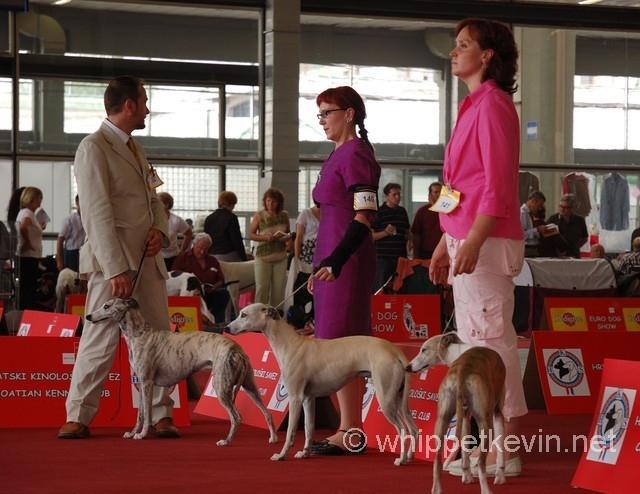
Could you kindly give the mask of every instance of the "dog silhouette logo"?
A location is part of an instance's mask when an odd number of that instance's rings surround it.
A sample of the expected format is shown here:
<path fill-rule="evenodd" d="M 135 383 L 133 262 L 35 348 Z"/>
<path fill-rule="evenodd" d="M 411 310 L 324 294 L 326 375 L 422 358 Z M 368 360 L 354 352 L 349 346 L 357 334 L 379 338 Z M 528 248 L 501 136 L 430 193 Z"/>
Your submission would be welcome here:
<path fill-rule="evenodd" d="M 630 421 L 630 415 L 635 398 L 636 389 L 624 389 L 607 386 L 604 391 L 594 435 L 590 442 L 591 446 L 587 456 L 587 460 L 616 465 Z"/>
<path fill-rule="evenodd" d="M 565 395 L 585 395 L 584 388 L 586 384 L 585 375 L 585 371 L 580 349 L 574 350 L 558 349 L 545 356 L 546 360 L 546 370 L 549 380 L 552 396 Z M 586 385 L 586 396 L 590 394 Z M 550 351 L 545 349 L 544 354 Z"/>

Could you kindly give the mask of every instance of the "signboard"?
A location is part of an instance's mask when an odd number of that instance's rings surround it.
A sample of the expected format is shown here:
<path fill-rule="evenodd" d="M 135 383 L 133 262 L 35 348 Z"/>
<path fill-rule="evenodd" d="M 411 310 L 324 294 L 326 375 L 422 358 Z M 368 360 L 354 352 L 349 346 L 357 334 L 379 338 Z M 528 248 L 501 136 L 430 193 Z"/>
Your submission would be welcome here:
<path fill-rule="evenodd" d="M 635 331 L 640 332 L 640 298 L 557 298 L 545 298 L 545 309 L 549 329 L 557 331 Z"/>
<path fill-rule="evenodd" d="M 18 331 L 16 336 L 36 336 L 73 337 L 80 326 L 80 317 L 75 315 L 25 310 L 23 313 Z"/>
<path fill-rule="evenodd" d="M 609 359 L 605 359 L 602 379 L 593 420 L 582 457 L 572 481 L 572 486 L 613 494 L 635 492 L 640 481 L 640 471 L 637 467 L 640 463 L 640 362 Z"/>
<path fill-rule="evenodd" d="M 239 343 L 250 359 L 253 367 L 255 381 L 263 402 L 272 416 L 276 430 L 280 427 L 288 412 L 288 394 L 282 380 L 278 363 L 266 337 L 260 333 L 247 333 L 237 336 L 224 335 Z M 193 412 L 226 420 L 230 419 L 228 413 L 219 402 L 210 377 L 203 393 Z M 268 426 L 262 413 L 243 391 L 237 394 L 235 404 L 242 417 L 242 423 L 268 430 Z"/>
<path fill-rule="evenodd" d="M 194 296 L 170 296 L 168 299 L 168 313 L 172 324 L 175 324 L 178 332 L 197 331 L 202 329 L 201 298 Z"/>
<path fill-rule="evenodd" d="M 441 300 L 439 295 L 402 295 L 375 295 L 371 297 L 373 335 L 395 342 L 418 341 L 423 341 L 436 334 L 441 334 L 441 325 L 440 306 Z"/>
<path fill-rule="evenodd" d="M 35 427 L 59 427 L 66 422 L 65 404 L 80 338 L 18 337 L 3 337 L 0 347 L 0 428 Z M 103 390 L 99 410 L 90 427 L 121 427 L 132 428 L 137 420 L 137 391 L 128 360 L 128 352 L 123 338 Z M 189 410 L 185 382 L 183 381 L 173 389 L 171 396 L 175 403 L 173 415 L 176 425 L 190 425 Z"/>
<path fill-rule="evenodd" d="M 201 330 L 202 326 L 201 305 L 201 301 L 200 297 L 190 297 L 170 296 L 168 299 L 168 314 L 171 320 L 172 330 L 174 326 L 178 332 L 193 331 Z M 74 314 L 84 317 L 86 299 L 86 295 L 67 295 L 67 313 Z"/>
<path fill-rule="evenodd" d="M 570 332 L 542 331 L 534 331 L 524 377 L 524 382 L 532 382 L 532 373 L 536 373 L 548 413 L 593 413 L 596 405 L 597 391 L 600 387 L 605 358 L 640 360 L 640 332 L 624 332 L 608 333 L 593 331 L 583 333 L 577 338 L 575 334 Z M 525 386 L 525 393 L 534 393 L 530 386 Z M 528 394 L 527 401 L 536 400 Z"/>
<path fill-rule="evenodd" d="M 419 430 L 419 435 L 415 447 L 415 458 L 433 461 L 435 454 L 434 432 L 437 413 L 438 390 L 441 382 L 448 370 L 448 366 L 441 365 L 431 368 L 419 374 L 412 374 L 409 404 L 410 412 Z M 363 407 L 362 414 L 364 431 L 367 437 L 367 446 L 370 448 L 399 454 L 401 441 L 395 428 L 385 417 L 378 402 L 372 381 L 367 378 L 367 387 L 363 401 Z M 396 343 L 398 347 L 403 350 L 408 359 L 413 359 L 419 351 L 421 343 Z"/>

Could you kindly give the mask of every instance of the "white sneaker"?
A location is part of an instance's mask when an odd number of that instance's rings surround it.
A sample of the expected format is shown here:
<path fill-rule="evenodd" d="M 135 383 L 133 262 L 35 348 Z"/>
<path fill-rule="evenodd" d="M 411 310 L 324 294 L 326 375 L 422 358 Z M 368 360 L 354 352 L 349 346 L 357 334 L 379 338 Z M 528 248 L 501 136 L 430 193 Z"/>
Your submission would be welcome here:
<path fill-rule="evenodd" d="M 452 475 L 462 477 L 462 458 L 457 460 L 453 461 L 449 464 L 447 471 Z M 472 473 L 474 472 L 474 469 L 477 469 L 478 457 L 470 457 L 470 465 Z"/>
<path fill-rule="evenodd" d="M 517 456 L 505 462 L 505 467 L 504 469 L 505 477 L 518 477 L 522 472 L 522 461 L 519 456 Z M 462 477 L 462 471 L 461 460 L 456 460 L 449 465 L 449 474 L 458 477 Z M 470 462 L 471 472 L 474 477 L 478 477 L 479 473 L 478 463 L 479 457 L 471 457 Z M 495 477 L 497 467 L 495 463 L 486 466 L 486 473 L 487 477 Z"/>
<path fill-rule="evenodd" d="M 505 462 L 504 473 L 505 477 L 517 477 L 521 475 L 522 471 L 522 461 L 520 457 L 516 456 Z M 486 473 L 487 477 L 495 477 L 497 468 L 497 464 L 495 462 L 494 464 L 486 465 Z M 479 473 L 478 467 L 476 462 L 476 465 L 471 468 L 472 473 L 474 477 L 478 477 Z"/>

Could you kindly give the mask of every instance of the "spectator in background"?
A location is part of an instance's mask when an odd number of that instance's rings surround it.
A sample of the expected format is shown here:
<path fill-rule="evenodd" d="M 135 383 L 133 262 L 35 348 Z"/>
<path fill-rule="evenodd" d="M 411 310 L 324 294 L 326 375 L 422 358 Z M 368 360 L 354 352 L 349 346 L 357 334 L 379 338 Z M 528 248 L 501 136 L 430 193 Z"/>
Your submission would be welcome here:
<path fill-rule="evenodd" d="M 35 297 L 38 280 L 40 276 L 39 262 L 42 255 L 42 236 L 45 225 L 38 222 L 34 213 L 40 207 L 43 199 L 43 193 L 38 187 L 25 187 L 20 197 L 20 209 L 16 218 L 16 229 L 18 233 L 18 243 L 17 252 L 20 277 L 19 290 L 19 309 L 37 309 Z"/>
<path fill-rule="evenodd" d="M 217 259 L 208 253 L 212 243 L 210 236 L 205 233 L 197 233 L 194 239 L 193 246 L 190 250 L 178 255 L 173 262 L 174 269 L 194 274 L 202 284 L 207 284 L 204 288 L 205 299 L 207 306 L 214 317 L 216 323 L 224 322 L 226 308 L 230 300 L 230 296 L 228 291 L 225 287 L 225 278 L 219 263 Z"/>
<path fill-rule="evenodd" d="M 312 265 L 320 219 L 321 213 L 319 207 L 315 205 L 302 210 L 296 220 L 295 255 L 300 261 L 308 265 Z"/>
<path fill-rule="evenodd" d="M 534 223 L 539 216 L 540 211 L 545 209 L 546 198 L 541 191 L 532 191 L 528 197 L 526 202 L 520 207 L 520 221 L 524 231 L 525 243 L 525 257 L 536 257 L 540 255 L 539 250 L 540 239 L 546 229 L 546 225 L 538 223 L 537 227 Z"/>
<path fill-rule="evenodd" d="M 567 243 L 567 255 L 576 258 L 580 258 L 580 250 L 583 245 L 586 244 L 589 238 L 588 230 L 584 218 L 574 213 L 573 212 L 575 201 L 573 194 L 565 194 L 560 198 L 559 212 L 551 216 L 547 219 L 547 223 L 552 223 L 558 225 L 559 231 Z"/>
<path fill-rule="evenodd" d="M 180 217 L 171 212 L 174 204 L 174 199 L 168 192 L 161 192 L 157 194 L 164 207 L 168 220 L 168 231 L 169 245 L 162 248 L 161 253 L 168 271 L 172 271 L 172 266 L 175 259 L 178 255 L 185 252 L 190 245 L 193 233 L 187 222 Z M 185 236 L 179 247 L 177 239 L 180 232 Z"/>
<path fill-rule="evenodd" d="M 562 257 L 566 256 L 567 244 L 565 240 L 559 232 L 558 227 L 549 228 L 544 218 L 545 218 L 546 209 L 544 208 L 538 210 L 533 219 L 533 224 L 535 228 L 542 226 L 544 228 L 543 232 L 540 236 L 538 246 L 538 256 L 543 257 Z"/>
<path fill-rule="evenodd" d="M 439 214 L 429 209 L 438 199 L 443 185 L 437 181 L 429 185 L 428 199 L 428 203 L 420 207 L 415 214 L 411 230 L 413 241 L 413 259 L 430 259 L 436 246 L 437 246 L 443 233 L 440 227 Z"/>
<path fill-rule="evenodd" d="M 625 254 L 621 257 L 620 262 L 619 269 L 622 274 L 629 274 L 637 272 L 640 272 L 640 237 L 636 237 L 633 241 L 632 248 L 634 249 L 630 252 Z"/>
<path fill-rule="evenodd" d="M 212 243 L 209 253 L 213 255 L 219 260 L 227 262 L 241 262 L 247 260 L 247 255 L 237 216 L 232 212 L 237 204 L 237 198 L 236 194 L 230 191 L 224 191 L 219 194 L 218 201 L 218 209 L 212 213 L 205 219 L 203 231 L 211 237 Z"/>
<path fill-rule="evenodd" d="M 590 254 L 590 258 L 595 259 L 599 258 L 606 259 L 606 253 L 604 247 L 600 244 L 595 244 L 591 246 Z"/>
<path fill-rule="evenodd" d="M 15 225 L 18 214 L 21 208 L 20 205 L 20 201 L 21 195 L 25 188 L 26 187 L 19 187 L 21 188 L 14 189 L 12 193 L 8 204 L 7 211 L 7 219 L 12 235 L 16 236 L 17 234 L 16 225 Z"/>
<path fill-rule="evenodd" d="M 372 226 L 373 238 L 376 249 L 376 274 L 373 291 L 379 290 L 396 271 L 399 256 L 407 258 L 407 245 L 411 243 L 411 237 L 410 224 L 406 210 L 399 204 L 401 200 L 401 186 L 396 183 L 389 183 L 384 186 L 385 203 L 379 207 L 377 216 Z"/>
<path fill-rule="evenodd" d="M 263 195 L 263 209 L 254 214 L 250 225 L 250 239 L 258 243 L 256 250 L 254 267 L 256 288 L 255 302 L 267 304 L 276 307 L 283 301 L 287 274 L 287 263 L 286 242 L 290 236 L 289 215 L 284 209 L 284 193 L 279 189 L 271 187 Z"/>
<path fill-rule="evenodd" d="M 77 272 L 79 271 L 79 251 L 85 239 L 85 233 L 81 218 L 81 213 L 78 194 L 75 198 L 76 210 L 63 220 L 58 236 L 56 250 L 56 262 L 58 271 L 62 271 L 65 267 Z"/>

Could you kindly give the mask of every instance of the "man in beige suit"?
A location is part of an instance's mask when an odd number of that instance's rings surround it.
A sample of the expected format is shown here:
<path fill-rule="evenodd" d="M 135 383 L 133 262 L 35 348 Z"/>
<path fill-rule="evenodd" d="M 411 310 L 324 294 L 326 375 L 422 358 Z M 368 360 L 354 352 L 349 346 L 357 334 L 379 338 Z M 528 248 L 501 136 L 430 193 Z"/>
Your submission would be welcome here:
<path fill-rule="evenodd" d="M 131 131 L 145 128 L 145 118 L 148 113 L 146 92 L 141 80 L 126 75 L 112 80 L 105 92 L 104 99 L 107 116 L 99 130 L 83 139 L 76 153 L 74 166 L 86 239 L 80 253 L 80 274 L 89 280 L 85 313 L 91 313 L 109 299 L 132 297 L 138 301 L 144 316 L 154 329 L 170 331 L 166 285 L 167 272 L 160 250 L 168 240 L 167 218 L 163 205 L 156 196 L 155 187 L 162 182 L 154 181 L 155 173 L 148 163 L 142 147 L 131 139 Z M 66 440 L 89 436 L 89 425 L 97 413 L 102 390 L 115 357 L 120 335 L 117 322 L 86 324 L 80 342 L 66 404 L 67 422 L 59 431 L 58 437 Z M 155 387 L 152 412 L 153 432 L 160 437 L 179 437 L 171 419 L 173 402 L 165 388 Z"/>

